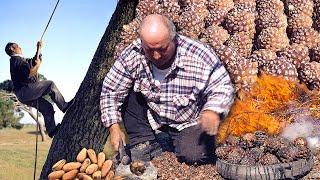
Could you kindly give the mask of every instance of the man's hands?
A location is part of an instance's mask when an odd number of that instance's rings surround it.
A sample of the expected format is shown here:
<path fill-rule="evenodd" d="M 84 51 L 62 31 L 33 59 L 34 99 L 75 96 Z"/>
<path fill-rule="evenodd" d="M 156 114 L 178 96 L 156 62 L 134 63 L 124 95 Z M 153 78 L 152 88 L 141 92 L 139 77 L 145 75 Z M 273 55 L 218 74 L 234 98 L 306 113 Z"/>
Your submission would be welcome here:
<path fill-rule="evenodd" d="M 218 113 L 208 110 L 204 110 L 200 115 L 198 121 L 203 131 L 204 131 L 209 135 L 216 135 L 218 131 L 218 129 L 220 122 L 220 118 Z"/>
<path fill-rule="evenodd" d="M 37 49 L 41 50 L 39 49 L 41 49 L 43 45 L 42 41 L 38 41 L 37 44 Z"/>
<path fill-rule="evenodd" d="M 122 141 L 123 144 L 125 144 L 125 135 L 121 130 L 119 124 L 114 124 L 112 125 L 111 125 L 109 129 L 110 135 L 110 139 L 113 150 L 118 151 L 119 149 L 120 142 Z"/>

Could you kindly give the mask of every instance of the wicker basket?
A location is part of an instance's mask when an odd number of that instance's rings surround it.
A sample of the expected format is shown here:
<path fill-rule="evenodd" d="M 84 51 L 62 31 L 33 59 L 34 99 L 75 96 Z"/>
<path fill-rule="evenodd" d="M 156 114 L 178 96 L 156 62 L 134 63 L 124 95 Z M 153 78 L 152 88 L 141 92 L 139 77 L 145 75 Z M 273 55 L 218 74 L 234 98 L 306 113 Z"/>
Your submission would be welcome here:
<path fill-rule="evenodd" d="M 232 164 L 220 159 L 216 162 L 216 166 L 218 171 L 224 178 L 233 179 L 264 179 L 268 180 L 279 179 L 296 179 L 304 175 L 311 170 L 314 164 L 314 158 L 313 156 L 307 160 L 303 159 L 296 161 L 291 162 L 265 166 L 259 165 L 261 166 L 248 166 L 244 165 Z"/>

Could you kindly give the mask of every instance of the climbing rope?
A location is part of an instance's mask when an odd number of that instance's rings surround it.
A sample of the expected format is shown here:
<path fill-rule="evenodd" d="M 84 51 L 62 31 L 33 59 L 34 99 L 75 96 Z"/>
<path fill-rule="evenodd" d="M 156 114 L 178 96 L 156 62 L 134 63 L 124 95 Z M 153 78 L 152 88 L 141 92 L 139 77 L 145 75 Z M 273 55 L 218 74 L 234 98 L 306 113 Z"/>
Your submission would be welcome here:
<path fill-rule="evenodd" d="M 33 180 L 36 180 L 36 171 L 37 163 L 38 147 L 38 139 L 39 123 L 39 103 L 37 99 L 37 110 L 36 125 L 37 123 L 36 128 L 36 141 L 35 154 L 34 169 L 34 173 Z M 41 36 L 40 41 L 41 42 L 47 30 L 53 16 L 60 1 L 61 0 L 58 0 L 49 19 L 49 20 Z M 39 50 L 37 47 L 36 58 L 39 58 L 39 54 L 40 54 Z M 39 75 L 38 72 L 36 76 L 37 82 L 39 79 Z"/>
<path fill-rule="evenodd" d="M 53 16 L 58 5 L 60 1 L 61 0 L 58 0 L 51 15 L 47 24 L 41 36 L 40 41 L 42 41 L 44 35 L 47 30 Z"/>

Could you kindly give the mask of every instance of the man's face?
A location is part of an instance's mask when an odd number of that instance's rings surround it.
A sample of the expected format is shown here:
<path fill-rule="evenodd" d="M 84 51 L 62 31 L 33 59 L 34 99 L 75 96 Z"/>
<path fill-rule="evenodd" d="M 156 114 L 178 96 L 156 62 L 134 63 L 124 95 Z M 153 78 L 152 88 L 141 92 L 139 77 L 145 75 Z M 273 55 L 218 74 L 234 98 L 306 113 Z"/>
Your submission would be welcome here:
<path fill-rule="evenodd" d="M 11 50 L 12 50 L 14 54 L 22 54 L 22 50 L 20 46 L 18 44 L 14 44 L 11 46 Z"/>
<path fill-rule="evenodd" d="M 146 58 L 152 62 L 156 67 L 161 68 L 168 68 L 167 66 L 170 61 L 172 61 L 172 58 L 174 58 L 176 46 L 175 41 L 175 39 L 171 40 L 172 39 L 164 39 L 166 40 L 154 41 L 150 41 L 148 42 L 144 40 L 142 40 L 142 47 L 145 53 Z"/>

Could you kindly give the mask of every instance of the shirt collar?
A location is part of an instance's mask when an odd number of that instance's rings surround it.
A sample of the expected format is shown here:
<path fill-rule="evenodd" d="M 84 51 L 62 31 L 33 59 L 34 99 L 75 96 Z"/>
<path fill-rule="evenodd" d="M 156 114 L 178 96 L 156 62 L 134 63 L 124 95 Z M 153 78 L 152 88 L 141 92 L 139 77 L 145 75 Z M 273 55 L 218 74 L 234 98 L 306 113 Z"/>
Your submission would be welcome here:
<path fill-rule="evenodd" d="M 11 56 L 16 56 L 24 58 L 25 57 L 21 54 L 14 54 Z"/>

